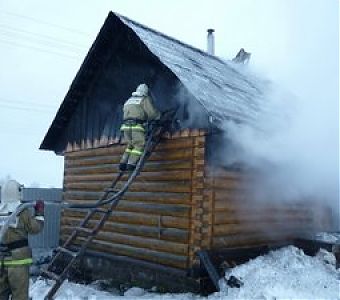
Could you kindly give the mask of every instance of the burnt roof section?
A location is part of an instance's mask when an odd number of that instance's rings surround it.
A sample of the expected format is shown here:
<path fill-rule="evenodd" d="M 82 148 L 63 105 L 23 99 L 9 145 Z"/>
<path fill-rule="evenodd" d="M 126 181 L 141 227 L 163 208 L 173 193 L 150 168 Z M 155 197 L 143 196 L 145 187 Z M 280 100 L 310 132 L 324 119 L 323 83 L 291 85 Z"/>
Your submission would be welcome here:
<path fill-rule="evenodd" d="M 117 14 L 110 12 L 71 85 L 39 149 L 53 150 L 54 140 L 61 136 L 78 103 L 83 97 L 82 90 L 95 75 L 98 68 L 105 63 L 108 55 L 112 55 L 112 39 L 125 39 L 123 35 L 134 34 L 140 42 L 144 46 L 150 51 L 150 56 L 157 59 L 177 77 L 197 102 L 198 105 L 203 107 L 214 127 L 221 127 L 224 120 L 233 120 L 237 122 L 254 123 L 258 112 L 263 104 L 261 100 L 265 86 L 264 82 L 248 74 L 231 62 L 225 61 L 143 25 Z"/>

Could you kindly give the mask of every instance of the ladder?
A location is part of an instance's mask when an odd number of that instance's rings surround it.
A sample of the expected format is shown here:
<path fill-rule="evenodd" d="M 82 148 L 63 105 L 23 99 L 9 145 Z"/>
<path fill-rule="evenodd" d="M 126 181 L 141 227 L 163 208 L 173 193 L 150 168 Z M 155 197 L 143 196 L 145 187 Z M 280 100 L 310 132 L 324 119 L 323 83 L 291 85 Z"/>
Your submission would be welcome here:
<path fill-rule="evenodd" d="M 119 202 L 121 198 L 128 189 L 141 170 L 146 160 L 157 144 L 163 132 L 164 128 L 162 127 L 155 127 L 150 130 L 143 153 L 134 171 L 131 173 L 126 182 L 120 190 L 116 190 L 115 187 L 118 182 L 123 176 L 125 172 L 123 171 L 119 173 L 112 183 L 110 187 L 104 190 L 103 196 L 92 205 L 84 204 L 72 205 L 69 204 L 63 205 L 63 207 L 72 209 L 88 209 L 87 215 L 73 231 L 63 245 L 58 247 L 53 258 L 46 268 L 41 270 L 41 276 L 46 277 L 55 281 L 51 288 L 44 299 L 47 300 L 51 300 L 67 277 L 69 272 L 73 266 L 85 252 L 87 248 L 98 233 L 102 228 Z M 66 265 L 59 273 L 56 270 L 57 261 L 61 258 L 68 258 Z M 92 229 L 87 226 L 93 217 L 99 214 L 100 216 L 98 222 Z M 83 238 L 81 246 L 74 250 L 74 246 L 71 250 L 72 243 L 80 237 Z M 108 208 L 102 206 L 107 204 L 109 204 Z M 153 138 L 157 132 L 157 138 Z"/>

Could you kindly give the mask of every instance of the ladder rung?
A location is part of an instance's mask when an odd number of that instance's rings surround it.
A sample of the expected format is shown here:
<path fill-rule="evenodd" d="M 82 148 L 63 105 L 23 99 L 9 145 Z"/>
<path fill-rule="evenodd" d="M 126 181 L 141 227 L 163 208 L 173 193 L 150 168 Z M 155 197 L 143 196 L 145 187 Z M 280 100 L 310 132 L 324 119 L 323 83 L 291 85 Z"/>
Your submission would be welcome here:
<path fill-rule="evenodd" d="M 56 281 L 45 298 L 46 300 L 52 299 L 55 294 L 62 284 L 67 276 L 69 270 L 73 265 L 77 258 L 83 255 L 89 245 L 93 240 L 95 236 L 104 225 L 113 209 L 116 207 L 120 199 L 118 196 L 123 195 L 126 190 L 118 190 L 114 188 L 119 180 L 120 180 L 125 173 L 122 170 L 112 183 L 110 187 L 103 191 L 107 193 L 100 199 L 97 202 L 98 208 L 92 207 L 78 227 L 75 227 L 71 235 L 63 246 L 56 248 L 59 250 L 46 269 L 42 269 L 42 274 L 46 274 L 50 278 Z M 56 258 L 59 253 L 66 253 L 73 257 L 60 275 L 54 273 L 47 270 L 52 267 L 56 260 Z M 147 137 L 146 148 L 143 154 L 143 160 L 139 161 L 138 167 L 133 176 L 135 177 L 139 174 L 143 167 L 145 158 L 147 159 L 148 154 L 151 153 L 155 145 L 156 145 L 160 138 L 159 136 L 157 142 L 152 140 L 153 135 Z M 71 244 L 77 237 L 78 232 L 88 234 L 83 244 L 78 252 L 67 249 L 67 245 Z M 96 226 L 92 229 L 85 227 L 89 222 L 94 213 L 100 213 L 104 214 L 99 221 Z M 106 208 L 102 207 L 103 203 L 109 204 L 111 202 L 110 208 Z M 108 193 L 120 193 L 110 198 Z M 161 136 L 165 128 L 161 128 L 159 135 Z M 152 133 L 153 134 L 157 131 L 153 128 Z M 129 179 L 133 179 L 129 174 Z M 102 199 L 107 198 L 109 199 Z"/>
<path fill-rule="evenodd" d="M 80 232 L 88 234 L 93 234 L 93 229 L 88 228 L 84 227 L 75 227 L 74 229 L 78 232 Z"/>
<path fill-rule="evenodd" d="M 65 253 L 73 257 L 76 257 L 78 254 L 78 252 L 75 252 L 70 250 L 63 247 L 58 247 L 57 250 L 58 251 Z"/>
<path fill-rule="evenodd" d="M 109 210 L 107 209 L 99 208 L 95 208 L 97 209 L 92 210 L 97 213 L 101 213 L 105 214 L 109 212 Z"/>
<path fill-rule="evenodd" d="M 42 269 L 41 272 L 45 274 L 51 279 L 56 280 L 54 281 L 59 281 L 61 280 L 60 276 L 52 272 L 45 269 Z"/>

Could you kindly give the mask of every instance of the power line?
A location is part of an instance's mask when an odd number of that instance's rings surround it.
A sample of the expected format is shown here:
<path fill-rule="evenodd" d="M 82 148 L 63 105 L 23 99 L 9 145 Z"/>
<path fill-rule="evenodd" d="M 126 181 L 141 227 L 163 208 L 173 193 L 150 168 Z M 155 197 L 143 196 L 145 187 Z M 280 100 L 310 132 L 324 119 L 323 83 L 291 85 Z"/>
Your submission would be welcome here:
<path fill-rule="evenodd" d="M 54 51 L 48 50 L 41 48 L 23 44 L 21 43 L 17 43 L 12 41 L 0 39 L 0 43 L 6 44 L 17 47 L 21 48 L 22 47 L 38 51 L 56 55 L 69 58 L 70 59 L 78 60 L 81 58 L 78 56 L 72 56 L 62 53 Z"/>
<path fill-rule="evenodd" d="M 86 45 L 83 45 L 77 44 L 67 40 L 56 38 L 52 36 L 47 35 L 34 32 L 26 30 L 20 29 L 2 24 L 0 24 L 0 28 L 1 28 L 8 32 L 13 32 L 17 34 L 20 34 L 32 36 L 35 38 L 39 37 L 40 38 L 43 40 L 51 41 L 55 43 L 64 44 L 68 46 L 70 46 L 81 49 L 82 50 L 87 48 Z"/>
<path fill-rule="evenodd" d="M 0 135 L 7 135 L 14 136 L 12 135 L 19 136 L 28 136 L 26 135 L 33 136 L 37 136 L 36 134 L 30 131 L 21 131 L 21 130 L 19 127 L 20 132 L 16 131 L 17 132 L 10 131 L 12 132 L 6 131 L 0 131 Z"/>
<path fill-rule="evenodd" d="M 28 111 L 38 113 L 49 113 L 49 114 L 54 112 L 56 111 L 50 110 L 42 110 L 34 108 L 30 108 L 20 107 L 4 104 L 0 104 L 0 108 L 15 110 Z"/>
<path fill-rule="evenodd" d="M 15 32 L 13 37 L 13 33 L 3 32 L 0 31 L 0 35 L 1 35 L 6 38 L 10 38 L 9 41 L 15 41 L 13 42 L 19 41 L 20 43 L 23 42 L 27 42 L 31 44 L 42 46 L 47 48 L 51 48 L 56 49 L 63 51 L 68 51 L 73 53 L 71 54 L 78 54 L 80 49 L 79 48 L 75 48 L 72 46 L 63 45 L 59 45 L 55 42 L 47 41 L 42 40 L 38 38 L 34 38 L 32 39 L 31 37 L 23 36 L 20 37 L 20 33 L 18 39 Z M 63 47 L 67 49 L 64 49 L 59 47 Z"/>
<path fill-rule="evenodd" d="M 46 108 L 55 109 L 58 104 L 56 104 L 56 106 L 51 105 L 37 102 L 23 101 L 13 100 L 1 97 L 0 98 L 0 103 L 11 104 L 27 105 L 31 105 L 42 106 Z"/>
<path fill-rule="evenodd" d="M 91 36 L 89 33 L 83 32 L 79 30 L 72 28 L 67 27 L 56 24 L 55 24 L 34 18 L 28 16 L 22 15 L 15 13 L 3 10 L 0 10 L 0 13 L 11 16 L 28 20 L 41 24 L 44 24 L 49 26 L 58 28 L 63 30 L 68 31 L 79 34 L 87 36 Z"/>

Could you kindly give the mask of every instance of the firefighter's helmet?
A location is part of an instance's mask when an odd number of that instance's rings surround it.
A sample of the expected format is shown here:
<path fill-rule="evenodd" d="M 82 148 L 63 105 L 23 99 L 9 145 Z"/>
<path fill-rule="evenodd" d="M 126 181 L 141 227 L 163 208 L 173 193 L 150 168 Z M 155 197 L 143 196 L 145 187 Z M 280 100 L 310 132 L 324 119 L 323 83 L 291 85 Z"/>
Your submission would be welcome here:
<path fill-rule="evenodd" d="M 23 185 L 14 180 L 9 180 L 2 186 L 1 191 L 1 196 L 0 213 L 2 214 L 11 213 L 15 211 L 16 209 L 20 204 L 20 203 L 23 199 Z"/>
<path fill-rule="evenodd" d="M 148 94 L 149 89 L 147 85 L 145 84 L 140 84 L 137 88 L 135 93 L 141 96 L 147 96 Z"/>

